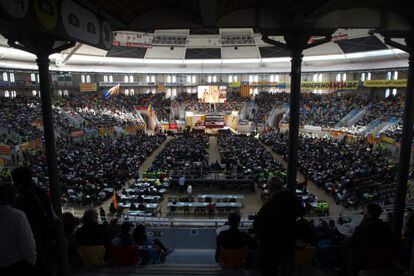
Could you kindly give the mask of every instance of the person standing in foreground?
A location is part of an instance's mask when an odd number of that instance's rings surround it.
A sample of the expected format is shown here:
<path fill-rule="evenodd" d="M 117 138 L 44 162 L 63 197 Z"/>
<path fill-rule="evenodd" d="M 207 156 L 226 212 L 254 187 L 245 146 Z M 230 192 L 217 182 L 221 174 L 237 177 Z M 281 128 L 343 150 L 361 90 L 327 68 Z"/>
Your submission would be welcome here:
<path fill-rule="evenodd" d="M 259 250 L 260 254 L 262 275 L 266 276 L 269 275 L 275 276 L 280 275 L 290 275 L 293 265 L 295 222 L 299 214 L 299 205 L 293 192 L 283 190 L 283 186 L 282 179 L 276 176 L 274 176 L 268 179 L 268 186 L 270 190 L 271 197 L 262 207 L 258 213 L 254 221 L 253 228 L 254 232 L 258 235 L 259 241 Z M 279 267 L 281 270 L 281 274 L 279 274 Z"/>
<path fill-rule="evenodd" d="M 14 207 L 23 211 L 25 214 L 30 224 L 36 243 L 36 251 L 37 257 L 35 266 L 32 275 L 48 276 L 52 273 L 50 264 L 51 258 L 55 257 L 56 252 L 52 252 L 52 246 L 56 241 L 56 234 L 55 225 L 57 218 L 52 208 L 48 195 L 41 188 L 36 186 L 32 179 L 33 173 L 31 169 L 26 167 L 20 167 L 13 170 L 11 174 L 13 182 L 16 187 L 18 192 L 18 196 Z"/>
<path fill-rule="evenodd" d="M 31 275 L 32 266 L 36 263 L 36 246 L 32 231 L 27 218 L 23 212 L 12 207 L 10 205 L 14 198 L 16 192 L 13 186 L 9 184 L 0 184 L 0 275 L 8 276 L 11 275 Z"/>

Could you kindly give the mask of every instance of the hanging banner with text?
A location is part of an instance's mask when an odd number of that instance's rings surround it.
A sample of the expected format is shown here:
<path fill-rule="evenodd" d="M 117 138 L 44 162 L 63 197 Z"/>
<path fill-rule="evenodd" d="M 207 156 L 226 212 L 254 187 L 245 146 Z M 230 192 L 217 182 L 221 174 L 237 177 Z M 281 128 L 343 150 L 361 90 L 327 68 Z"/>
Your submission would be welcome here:
<path fill-rule="evenodd" d="M 81 83 L 80 86 L 80 92 L 93 92 L 97 91 L 97 83 Z"/>
<path fill-rule="evenodd" d="M 401 79 L 399 80 L 368 80 L 363 82 L 363 86 L 366 87 L 375 87 L 379 88 L 396 87 L 403 88 L 407 87 L 407 79 Z"/>
<path fill-rule="evenodd" d="M 306 81 L 301 83 L 301 89 L 304 90 L 352 90 L 356 90 L 358 87 L 359 81 L 340 81 L 320 82 L 308 82 Z"/>

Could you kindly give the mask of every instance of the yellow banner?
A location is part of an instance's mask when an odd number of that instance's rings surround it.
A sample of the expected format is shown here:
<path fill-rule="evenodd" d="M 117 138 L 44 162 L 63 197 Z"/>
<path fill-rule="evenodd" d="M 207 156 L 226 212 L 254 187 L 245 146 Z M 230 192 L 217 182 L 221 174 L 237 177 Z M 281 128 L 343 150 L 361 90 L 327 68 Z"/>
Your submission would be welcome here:
<path fill-rule="evenodd" d="M 363 86 L 366 87 L 377 87 L 381 88 L 392 87 L 399 87 L 403 88 L 407 86 L 407 79 L 402 79 L 398 80 L 368 80 L 363 82 Z"/>
<path fill-rule="evenodd" d="M 392 145 L 396 144 L 396 141 L 393 139 L 389 137 L 385 136 L 381 136 L 380 139 L 380 141 L 390 144 L 394 144 Z"/>
<path fill-rule="evenodd" d="M 241 83 L 239 82 L 230 82 L 229 85 L 229 87 L 240 87 Z"/>
<path fill-rule="evenodd" d="M 89 83 L 81 83 L 80 86 L 80 92 L 93 92 L 97 91 L 97 83 L 92 83 L 93 82 Z"/>
<path fill-rule="evenodd" d="M 306 81 L 301 83 L 301 89 L 304 90 L 315 90 L 313 89 L 322 90 L 356 90 L 358 87 L 359 81 L 340 81 L 320 82 L 312 82 Z"/>

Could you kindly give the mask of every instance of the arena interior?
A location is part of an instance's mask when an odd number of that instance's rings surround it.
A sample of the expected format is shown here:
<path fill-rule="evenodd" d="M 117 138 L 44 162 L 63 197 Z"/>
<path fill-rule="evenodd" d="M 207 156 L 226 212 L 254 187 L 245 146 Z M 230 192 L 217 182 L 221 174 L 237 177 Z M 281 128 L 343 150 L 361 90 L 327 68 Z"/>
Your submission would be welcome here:
<path fill-rule="evenodd" d="M 0 195 L 0 264 L 0 274 L 19 275 L 327 275 L 414 275 L 413 241 L 414 237 L 412 147 L 414 107 L 414 23 L 410 1 L 345 1 L 327 0 L 263 1 L 251 0 L 191 1 L 22 0 L 0 2 Z M 21 213 L 35 246 L 32 259 L 27 246 L 16 251 L 10 227 L 15 208 Z M 15 197 L 7 199 L 6 186 L 14 189 Z"/>

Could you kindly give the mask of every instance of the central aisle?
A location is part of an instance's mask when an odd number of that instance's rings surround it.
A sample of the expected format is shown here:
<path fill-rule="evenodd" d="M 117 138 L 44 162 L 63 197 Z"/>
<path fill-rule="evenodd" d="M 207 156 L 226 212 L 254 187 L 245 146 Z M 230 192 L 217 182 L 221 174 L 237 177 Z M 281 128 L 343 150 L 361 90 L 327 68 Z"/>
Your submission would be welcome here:
<path fill-rule="evenodd" d="M 217 162 L 220 163 L 221 161 L 221 159 L 218 147 L 217 141 L 217 137 L 216 135 L 212 135 L 210 136 L 209 137 L 209 151 L 208 149 L 209 157 L 209 164 L 212 164 Z"/>

